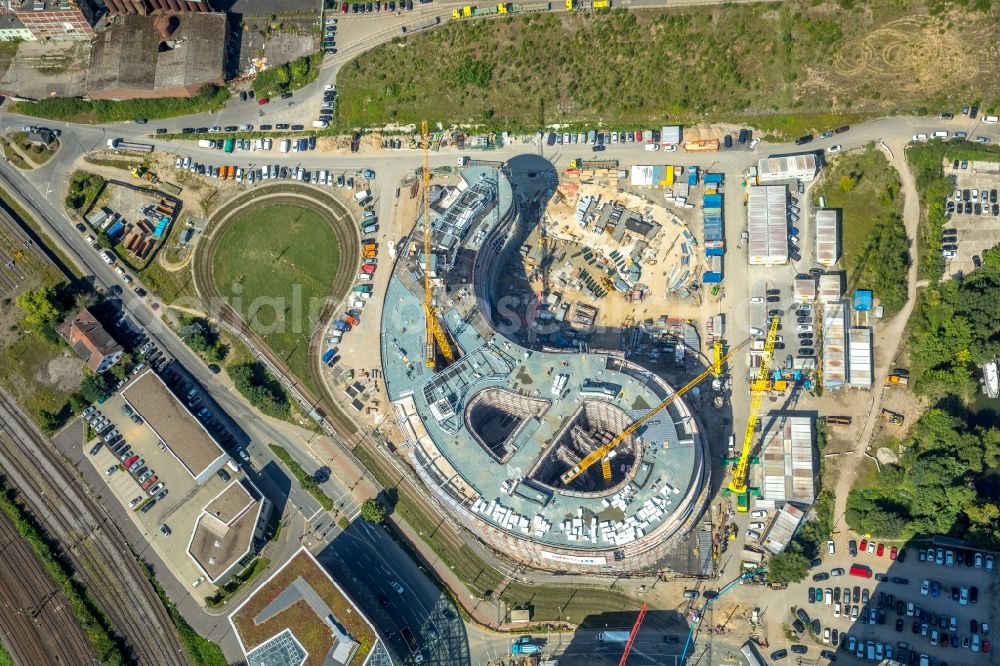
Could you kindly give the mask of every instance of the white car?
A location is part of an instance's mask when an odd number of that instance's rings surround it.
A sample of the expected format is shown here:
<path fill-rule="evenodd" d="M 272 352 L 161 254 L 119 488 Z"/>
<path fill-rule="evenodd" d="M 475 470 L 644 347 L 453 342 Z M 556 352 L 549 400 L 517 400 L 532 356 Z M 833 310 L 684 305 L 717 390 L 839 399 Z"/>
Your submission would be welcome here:
<path fill-rule="evenodd" d="M 756 510 L 751 512 L 750 516 L 753 518 L 764 518 L 768 515 L 766 510 Z"/>
<path fill-rule="evenodd" d="M 797 326 L 798 333 L 799 332 L 813 332 L 813 326 L 808 324 L 801 324 Z"/>
<path fill-rule="evenodd" d="M 366 273 L 358 273 L 357 280 L 362 281 L 370 281 L 373 279 L 373 275 Z"/>
<path fill-rule="evenodd" d="M 754 297 L 750 297 L 750 303 L 764 303 L 765 301 L 764 297 L 760 296 L 752 296 Z"/>
<path fill-rule="evenodd" d="M 840 617 L 841 615 L 841 604 L 837 601 L 834 605 L 834 617 Z"/>
<path fill-rule="evenodd" d="M 928 139 L 928 135 L 925 133 L 918 133 L 914 135 L 913 135 L 912 139 L 914 142 L 925 141 Z"/>
<path fill-rule="evenodd" d="M 870 540 L 867 549 L 867 553 L 870 554 L 874 554 L 876 550 L 876 544 L 874 540 Z"/>
<path fill-rule="evenodd" d="M 335 91 L 336 89 L 334 84 L 328 84 L 324 86 L 324 91 L 329 92 Z M 327 22 L 328 26 L 330 23 L 328 20 Z"/>
<path fill-rule="evenodd" d="M 645 150 L 651 152 L 658 151 L 660 148 L 659 144 L 650 141 L 645 144 Z"/>
<path fill-rule="evenodd" d="M 922 579 L 920 587 L 920 595 L 927 596 L 929 592 L 929 579 Z"/>
<path fill-rule="evenodd" d="M 110 265 L 113 263 L 115 258 L 113 254 L 107 251 L 102 251 L 100 255 L 102 259 L 106 264 Z"/>
<path fill-rule="evenodd" d="M 90 245 L 94 245 L 96 241 L 96 240 L 95 236 L 91 235 L 86 236 L 86 240 Z"/>
<path fill-rule="evenodd" d="M 752 530 L 763 530 L 765 526 L 763 522 L 753 522 L 749 524 L 749 528 Z"/>
<path fill-rule="evenodd" d="M 831 643 L 830 642 L 831 632 L 830 628 L 825 628 L 824 631 L 823 638 L 823 642 L 827 644 Z"/>
<path fill-rule="evenodd" d="M 826 149 L 827 154 L 832 154 L 841 152 L 843 148 L 841 144 L 836 144 Z"/>
<path fill-rule="evenodd" d="M 751 150 L 755 148 L 761 142 L 761 138 L 755 138 L 750 142 L 749 147 Z"/>
<path fill-rule="evenodd" d="M 762 537 L 760 533 L 749 528 L 746 532 L 746 538 L 753 540 L 758 540 Z"/>
<path fill-rule="evenodd" d="M 390 581 L 390 585 L 398 594 L 403 594 L 405 590 L 398 582 L 393 580 L 394 581 Z"/>
<path fill-rule="evenodd" d="M 115 268 L 115 272 L 120 276 L 124 276 L 125 274 L 125 270 L 121 267 L 119 266 Z"/>
<path fill-rule="evenodd" d="M 942 252 L 942 256 L 946 258 L 953 258 L 957 256 L 957 255 L 956 251 L 952 250 L 945 250 L 943 251 Z"/>
<path fill-rule="evenodd" d="M 137 496 L 130 500 L 129 504 L 129 508 L 133 508 L 143 499 L 142 496 Z"/>
<path fill-rule="evenodd" d="M 677 145 L 674 144 L 664 145 L 663 148 L 664 152 L 675 152 L 678 150 Z"/>

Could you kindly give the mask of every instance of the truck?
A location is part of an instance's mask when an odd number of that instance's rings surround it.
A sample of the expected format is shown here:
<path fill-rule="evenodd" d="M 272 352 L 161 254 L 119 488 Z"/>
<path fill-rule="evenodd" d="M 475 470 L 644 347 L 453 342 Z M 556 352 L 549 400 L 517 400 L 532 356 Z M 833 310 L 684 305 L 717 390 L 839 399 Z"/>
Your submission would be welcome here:
<path fill-rule="evenodd" d="M 621 642 L 623 643 L 628 641 L 630 633 L 629 631 L 604 631 L 599 633 L 598 638 L 599 642 Z"/>
<path fill-rule="evenodd" d="M 406 643 L 410 650 L 416 652 L 419 646 L 416 641 L 411 629 L 407 626 L 403 626 L 400 631 L 401 636 L 403 637 Z"/>
<path fill-rule="evenodd" d="M 511 655 L 526 654 L 537 654 L 541 652 L 541 648 L 537 645 L 533 643 L 516 643 L 511 646 Z"/>
<path fill-rule="evenodd" d="M 895 369 L 887 378 L 886 383 L 892 385 L 899 385 L 904 386 L 908 384 L 908 371 L 900 369 Z"/>
<path fill-rule="evenodd" d="M 214 149 L 216 146 L 216 142 L 213 140 L 204 139 L 200 139 L 197 143 L 198 147 L 205 148 Z"/>
<path fill-rule="evenodd" d="M 618 169 L 619 164 L 618 160 L 595 160 L 576 159 L 571 160 L 569 168 L 581 170 L 588 169 L 594 170 L 599 169 Z"/>
<path fill-rule="evenodd" d="M 114 150 L 124 152 L 151 153 L 154 149 L 153 144 L 146 144 L 129 141 L 122 138 L 116 138 L 107 140 L 107 148 Z"/>

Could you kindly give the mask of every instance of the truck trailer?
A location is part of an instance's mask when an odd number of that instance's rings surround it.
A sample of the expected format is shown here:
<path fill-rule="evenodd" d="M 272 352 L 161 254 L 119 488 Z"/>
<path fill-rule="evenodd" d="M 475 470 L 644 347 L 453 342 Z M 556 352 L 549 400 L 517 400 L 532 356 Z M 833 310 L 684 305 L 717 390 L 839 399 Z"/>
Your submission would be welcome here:
<path fill-rule="evenodd" d="M 107 140 L 107 148 L 123 152 L 149 153 L 153 152 L 154 148 L 153 144 L 146 144 L 129 141 L 121 138 L 116 138 Z"/>

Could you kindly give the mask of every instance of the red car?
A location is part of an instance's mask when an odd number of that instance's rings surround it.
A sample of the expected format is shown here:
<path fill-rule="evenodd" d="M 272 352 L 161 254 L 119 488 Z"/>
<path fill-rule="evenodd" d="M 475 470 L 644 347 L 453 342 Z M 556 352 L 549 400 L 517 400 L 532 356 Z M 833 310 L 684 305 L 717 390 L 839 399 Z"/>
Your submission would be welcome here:
<path fill-rule="evenodd" d="M 987 655 L 990 651 L 990 641 L 988 640 L 983 640 L 981 646 L 981 652 Z"/>
<path fill-rule="evenodd" d="M 342 3 L 340 8 L 342 13 L 346 14 L 347 12 L 348 14 L 348 3 L 344 2 L 345 3 Z"/>
<path fill-rule="evenodd" d="M 133 455 L 125 460 L 123 464 L 126 469 L 128 469 L 133 463 L 139 459 L 139 455 Z"/>
<path fill-rule="evenodd" d="M 892 546 L 890 550 L 890 555 L 889 553 L 890 560 L 896 560 L 898 552 L 898 550 L 896 546 Z"/>
<path fill-rule="evenodd" d="M 884 544 L 880 543 L 877 544 L 876 555 L 879 557 L 883 556 L 884 552 L 885 549 Z"/>
<path fill-rule="evenodd" d="M 142 489 L 147 490 L 151 487 L 158 481 L 158 476 L 154 475 L 142 483 Z"/>
<path fill-rule="evenodd" d="M 375 270 L 376 270 L 376 266 L 372 264 L 363 264 L 361 267 L 361 271 L 368 274 L 374 274 Z"/>
<path fill-rule="evenodd" d="M 867 539 L 863 538 L 860 543 L 859 548 L 859 552 L 861 553 L 865 553 L 867 548 L 868 543 Z"/>
<path fill-rule="evenodd" d="M 269 98 L 259 98 L 258 100 L 258 104 L 261 105 L 265 105 L 269 103 Z"/>

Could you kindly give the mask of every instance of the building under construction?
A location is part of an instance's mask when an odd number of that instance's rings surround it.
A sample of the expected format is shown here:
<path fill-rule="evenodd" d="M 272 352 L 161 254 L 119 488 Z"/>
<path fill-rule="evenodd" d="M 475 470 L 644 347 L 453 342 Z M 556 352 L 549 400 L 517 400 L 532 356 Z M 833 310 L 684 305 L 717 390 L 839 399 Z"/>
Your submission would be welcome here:
<path fill-rule="evenodd" d="M 525 347 L 515 341 L 521 322 L 497 297 L 499 285 L 514 271 L 532 223 L 522 216 L 518 202 L 530 200 L 532 192 L 515 192 L 505 166 L 467 168 L 449 184 L 429 191 L 429 220 L 418 219 L 410 236 L 399 244 L 400 253 L 385 296 L 381 336 L 383 375 L 407 455 L 429 492 L 433 492 L 458 523 L 476 533 L 479 538 L 527 566 L 553 570 L 618 573 L 653 570 L 697 524 L 708 495 L 710 467 L 704 431 L 684 400 L 679 398 L 619 444 L 603 460 L 566 482 L 565 474 L 674 392 L 661 377 L 613 352 L 593 353 L 584 348 L 561 350 Z M 431 266 L 433 304 L 455 356 L 452 364 L 425 365 L 424 266 Z M 431 257 L 424 261 L 423 224 L 431 225 Z"/>

